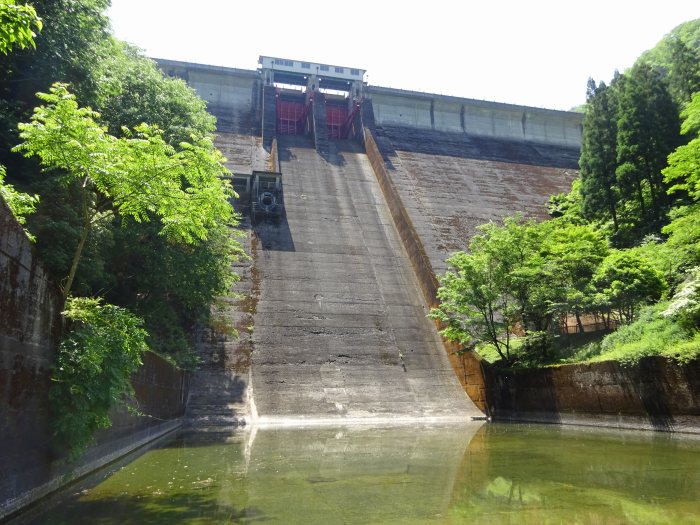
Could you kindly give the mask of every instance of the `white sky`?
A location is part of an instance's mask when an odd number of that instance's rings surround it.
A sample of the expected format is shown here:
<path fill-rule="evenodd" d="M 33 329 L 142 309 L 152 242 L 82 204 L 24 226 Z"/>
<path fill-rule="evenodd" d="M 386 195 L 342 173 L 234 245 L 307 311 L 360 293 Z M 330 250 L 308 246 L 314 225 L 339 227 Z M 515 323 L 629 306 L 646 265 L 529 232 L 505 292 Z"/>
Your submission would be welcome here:
<path fill-rule="evenodd" d="M 686 0 L 520 0 L 432 0 L 428 2 L 372 0 L 337 1 L 299 0 L 113 0 L 109 13 L 115 35 L 144 49 L 148 56 L 255 70 L 259 54 L 367 69 L 366 81 L 376 85 L 557 109 L 569 109 L 584 102 L 587 77 L 608 81 L 616 70 L 625 71 L 643 51 L 652 47 L 678 24 L 700 17 L 700 1 Z"/>

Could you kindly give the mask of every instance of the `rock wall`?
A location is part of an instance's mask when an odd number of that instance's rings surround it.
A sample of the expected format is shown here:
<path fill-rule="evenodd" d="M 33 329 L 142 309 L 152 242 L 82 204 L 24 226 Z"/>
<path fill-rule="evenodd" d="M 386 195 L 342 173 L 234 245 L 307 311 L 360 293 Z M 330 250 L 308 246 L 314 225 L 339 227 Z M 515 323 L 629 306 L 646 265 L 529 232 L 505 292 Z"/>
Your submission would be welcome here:
<path fill-rule="evenodd" d="M 657 356 L 640 360 L 639 364 L 627 366 L 614 362 L 569 365 L 539 370 L 508 372 L 492 371 L 489 378 L 489 396 L 490 412 L 495 419 L 548 423 L 555 423 L 696 433 L 700 433 L 700 359 L 684 365 Z"/>

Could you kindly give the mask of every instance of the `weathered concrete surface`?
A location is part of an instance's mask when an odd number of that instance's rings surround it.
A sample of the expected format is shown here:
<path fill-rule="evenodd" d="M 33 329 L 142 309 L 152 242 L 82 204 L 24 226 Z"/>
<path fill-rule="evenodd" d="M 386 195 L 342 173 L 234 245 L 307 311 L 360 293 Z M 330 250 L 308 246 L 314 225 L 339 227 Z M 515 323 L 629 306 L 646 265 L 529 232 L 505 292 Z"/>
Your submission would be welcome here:
<path fill-rule="evenodd" d="M 369 86 L 365 92 L 372 101 L 376 124 L 382 126 L 402 126 L 417 129 L 430 130 L 506 139 L 576 147 L 580 146 L 582 129 L 582 114 L 440 95 L 373 86 Z"/>
<path fill-rule="evenodd" d="M 319 157 L 309 138 L 283 137 L 278 141 L 285 196 L 286 216 L 279 224 L 263 223 L 255 227 L 258 245 L 256 266 L 260 281 L 260 295 L 254 320 L 253 395 L 259 423 L 325 421 L 429 418 L 451 420 L 481 415 L 461 389 L 422 302 L 417 285 L 368 160 L 358 143 L 337 142 L 338 151 L 330 153 L 330 163 Z"/>
<path fill-rule="evenodd" d="M 458 134 L 386 126 L 372 131 L 404 207 L 422 243 L 434 274 L 444 273 L 447 267 L 445 260 L 452 252 L 466 249 L 478 225 L 519 212 L 531 217 L 546 218 L 545 205 L 550 195 L 567 191 L 577 172 L 578 149 L 565 147 L 498 139 L 491 139 Z"/>
<path fill-rule="evenodd" d="M 531 371 L 503 372 L 494 371 L 490 376 L 490 412 L 495 419 L 532 422 L 555 423 L 696 433 L 700 432 L 700 359 L 684 365 L 659 357 L 643 358 L 638 364 L 626 366 L 616 362 L 568 365 Z"/>
<path fill-rule="evenodd" d="M 40 483 L 46 476 L 47 465 L 49 425 L 48 402 L 49 375 L 54 356 L 54 347 L 60 326 L 61 298 L 57 290 L 51 286 L 43 269 L 33 253 L 31 244 L 4 201 L 0 197 L 0 519 L 5 514 L 3 510 L 9 501 Z"/>
<path fill-rule="evenodd" d="M 234 270 L 241 278 L 233 285 L 230 296 L 219 298 L 214 306 L 210 326 L 199 327 L 196 336 L 196 351 L 202 363 L 191 373 L 185 423 L 190 427 L 201 428 L 213 426 L 220 427 L 237 427 L 247 424 L 250 416 L 250 402 L 249 398 L 250 368 L 253 349 L 252 333 L 253 318 L 256 308 L 259 283 L 252 259 L 243 259 L 234 263 Z M 239 226 L 241 234 L 238 238 L 245 252 L 254 255 L 254 249 L 251 240 L 251 226 L 248 218 L 244 218 Z M 237 334 L 230 333 L 231 328 L 235 329 Z"/>
<path fill-rule="evenodd" d="M 382 192 L 392 219 L 414 272 L 419 289 L 423 296 L 425 304 L 432 308 L 438 305 L 437 292 L 439 284 L 425 247 L 396 187 L 390 166 L 385 161 L 370 130 L 365 129 L 365 147 L 367 155 Z M 476 352 L 463 352 L 459 344 L 443 339 L 443 346 L 459 381 L 471 399 L 480 410 L 487 412 L 487 393 L 484 378 L 484 364 Z M 436 322 L 436 328 L 441 328 L 440 324 Z"/>

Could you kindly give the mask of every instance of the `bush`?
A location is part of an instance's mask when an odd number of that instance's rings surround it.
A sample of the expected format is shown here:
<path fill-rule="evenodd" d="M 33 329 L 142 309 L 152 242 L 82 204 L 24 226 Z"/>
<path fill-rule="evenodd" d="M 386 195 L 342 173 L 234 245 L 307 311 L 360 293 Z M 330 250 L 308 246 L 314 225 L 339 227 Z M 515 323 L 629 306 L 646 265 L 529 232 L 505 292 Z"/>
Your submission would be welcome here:
<path fill-rule="evenodd" d="M 110 304 L 102 304 L 100 299 L 68 297 L 63 315 L 71 322 L 70 330 L 59 345 L 56 363 L 52 372 L 52 382 L 49 394 L 51 411 L 54 415 L 53 428 L 58 450 L 67 450 L 71 459 L 75 458 L 88 446 L 97 430 L 111 426 L 109 411 L 116 405 L 129 405 L 128 401 L 133 392 L 130 377 L 142 363 L 141 358 L 148 347 L 145 341 L 147 333 L 142 327 L 143 321 L 126 310 Z"/>

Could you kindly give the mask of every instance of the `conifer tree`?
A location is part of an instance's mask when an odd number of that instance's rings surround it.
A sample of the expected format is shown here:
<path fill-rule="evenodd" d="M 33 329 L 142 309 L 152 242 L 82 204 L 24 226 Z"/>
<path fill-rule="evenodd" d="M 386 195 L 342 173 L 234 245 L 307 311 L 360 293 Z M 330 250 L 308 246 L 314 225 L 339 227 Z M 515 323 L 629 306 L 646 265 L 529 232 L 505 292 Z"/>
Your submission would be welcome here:
<path fill-rule="evenodd" d="M 588 84 L 586 112 L 584 116 L 582 144 L 580 156 L 582 209 L 584 217 L 588 219 L 612 219 L 614 231 L 619 229 L 617 205 L 619 197 L 615 173 L 616 165 L 616 135 L 617 127 L 616 104 L 613 86 L 608 86 L 602 81 L 597 87 L 594 79 L 589 79 Z"/>

